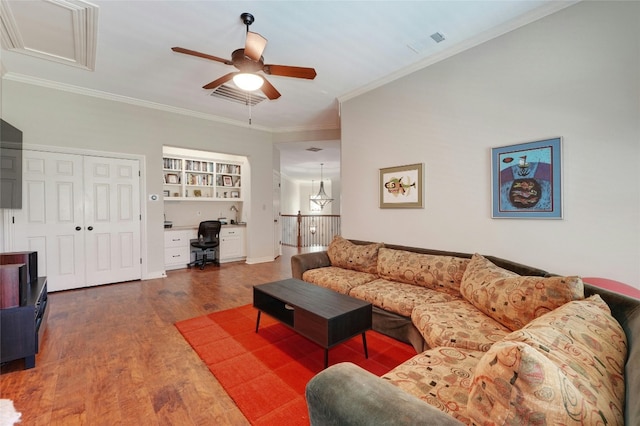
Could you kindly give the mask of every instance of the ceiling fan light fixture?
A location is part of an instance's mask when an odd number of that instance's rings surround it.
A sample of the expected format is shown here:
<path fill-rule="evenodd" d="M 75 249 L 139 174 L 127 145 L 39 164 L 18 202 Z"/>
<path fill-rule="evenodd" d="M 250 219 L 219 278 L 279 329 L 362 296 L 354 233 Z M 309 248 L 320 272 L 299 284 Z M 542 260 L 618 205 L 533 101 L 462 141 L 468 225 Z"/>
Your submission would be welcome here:
<path fill-rule="evenodd" d="M 254 91 L 260 89 L 264 83 L 264 79 L 260 76 L 256 74 L 250 73 L 238 73 L 233 77 L 233 81 L 236 86 L 242 90 L 249 91 Z"/>

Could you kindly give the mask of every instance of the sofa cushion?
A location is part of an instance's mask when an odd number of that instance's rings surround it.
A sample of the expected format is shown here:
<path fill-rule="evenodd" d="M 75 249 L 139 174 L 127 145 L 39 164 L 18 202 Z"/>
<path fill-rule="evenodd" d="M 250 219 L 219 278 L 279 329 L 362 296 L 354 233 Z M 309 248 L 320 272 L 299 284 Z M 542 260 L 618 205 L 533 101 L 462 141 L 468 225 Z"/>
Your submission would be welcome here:
<path fill-rule="evenodd" d="M 469 423 L 466 413 L 468 396 L 474 374 L 474 369 L 484 352 L 475 351 L 456 348 L 446 348 L 442 347 L 428 350 L 406 361 L 381 377 L 398 387 L 458 419 L 464 423 Z"/>
<path fill-rule="evenodd" d="M 395 281 L 437 289 L 444 287 L 459 290 L 462 278 L 469 259 L 449 256 L 425 254 L 387 248 L 381 248 L 378 253 L 378 273 L 380 277 Z"/>
<path fill-rule="evenodd" d="M 513 272 L 497 266 L 480 254 L 476 253 L 472 257 L 466 268 L 461 282 L 460 291 L 463 296 L 468 300 L 472 298 L 474 294 L 480 291 L 488 283 L 496 279 L 508 277 L 516 277 L 520 275 Z"/>
<path fill-rule="evenodd" d="M 570 301 L 584 299 L 583 283 L 580 277 L 542 277 L 520 276 L 497 266 L 479 254 L 474 254 L 465 271 L 461 286 L 461 295 L 481 311 L 512 330 L 519 329 L 534 319 Z"/>
<path fill-rule="evenodd" d="M 520 342 L 502 341 L 494 345 L 485 355 L 476 367 L 473 385 L 469 394 L 468 407 L 468 415 L 478 424 L 530 424 L 553 425 L 581 424 L 580 419 L 586 403 L 584 396 L 567 378 L 560 368 L 540 353 L 526 344 Z"/>
<path fill-rule="evenodd" d="M 329 267 L 317 268 L 308 270 L 303 273 L 302 279 L 307 282 L 330 289 L 343 294 L 348 294 L 352 288 L 377 279 L 378 275 L 331 266 Z"/>
<path fill-rule="evenodd" d="M 479 424 L 491 421 L 497 424 L 519 424 L 535 422 L 541 424 L 624 424 L 623 411 L 625 393 L 624 374 L 624 362 L 626 358 L 626 337 L 621 327 L 610 314 L 607 306 L 598 295 L 585 300 L 571 302 L 533 321 L 521 329 L 510 334 L 501 342 L 495 344 L 481 360 L 475 370 L 475 375 L 468 403 L 468 415 Z"/>
<path fill-rule="evenodd" d="M 487 351 L 495 342 L 499 341 L 510 333 L 509 329 L 481 312 L 466 300 L 456 300 L 451 302 L 423 304 L 415 307 L 411 315 L 412 322 L 431 348 L 445 346 L 483 351 Z"/>
<path fill-rule="evenodd" d="M 426 303 L 436 303 L 454 300 L 459 297 L 456 291 L 452 290 L 448 293 L 444 291 L 438 291 L 419 286 L 381 279 L 378 279 L 352 288 L 349 295 L 356 298 L 367 301 L 380 308 L 409 318 L 414 307 Z"/>
<path fill-rule="evenodd" d="M 327 250 L 328 255 L 332 266 L 374 274 L 377 274 L 377 269 L 378 249 L 384 245 L 381 243 L 362 245 L 358 245 L 338 235 L 336 235 L 331 242 Z"/>

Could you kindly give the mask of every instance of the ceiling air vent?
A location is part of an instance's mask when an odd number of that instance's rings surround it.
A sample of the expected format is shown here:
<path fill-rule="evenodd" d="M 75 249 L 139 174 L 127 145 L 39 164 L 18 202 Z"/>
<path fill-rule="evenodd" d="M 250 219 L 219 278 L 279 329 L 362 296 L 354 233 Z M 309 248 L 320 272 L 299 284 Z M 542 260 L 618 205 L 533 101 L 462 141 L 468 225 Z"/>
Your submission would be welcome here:
<path fill-rule="evenodd" d="M 445 39 L 444 35 L 438 32 L 434 33 L 430 36 L 436 43 L 439 43 L 445 40 Z"/>
<path fill-rule="evenodd" d="M 245 105 L 249 105 L 254 106 L 259 103 L 267 99 L 267 98 L 261 95 L 254 93 L 249 93 L 228 85 L 221 85 L 212 92 L 211 96 L 227 100 L 232 102 L 239 103 Z"/>
<path fill-rule="evenodd" d="M 322 148 L 312 147 L 308 148 L 305 150 L 313 152 L 317 152 L 322 150 Z"/>

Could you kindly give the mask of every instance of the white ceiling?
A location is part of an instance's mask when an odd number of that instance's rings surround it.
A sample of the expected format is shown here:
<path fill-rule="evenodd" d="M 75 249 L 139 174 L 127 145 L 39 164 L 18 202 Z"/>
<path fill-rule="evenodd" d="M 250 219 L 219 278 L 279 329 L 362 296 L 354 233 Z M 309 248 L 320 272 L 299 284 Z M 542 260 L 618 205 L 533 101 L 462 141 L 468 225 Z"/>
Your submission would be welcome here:
<path fill-rule="evenodd" d="M 247 106 L 212 97 L 202 86 L 236 69 L 221 63 L 173 52 L 170 47 L 177 46 L 229 59 L 233 50 L 244 46 L 245 27 L 240 18 L 241 12 L 251 12 L 256 18 L 250 29 L 269 39 L 264 53 L 265 63 L 316 68 L 317 76 L 314 80 L 267 76 L 282 95 L 278 100 L 265 100 L 252 108 L 252 127 L 279 132 L 340 128 L 339 102 L 554 12 L 576 2 L 515 0 L 433 1 L 222 1 L 155 0 L 135 1 L 102 0 L 89 2 L 81 0 L 1 0 L 2 26 L 2 51 L 1 62 L 4 78 L 166 109 L 248 127 L 249 110 Z M 325 142 L 326 150 L 312 154 L 304 149 L 321 143 L 280 144 L 283 154 L 281 168 L 285 174 L 319 175 L 319 162 L 339 162 L 339 143 Z M 289 169 L 289 161 L 313 161 L 315 171 L 307 164 Z M 445 36 L 444 42 L 436 43 L 430 36 L 437 32 Z M 335 164 L 329 164 L 328 173 L 332 174 Z"/>

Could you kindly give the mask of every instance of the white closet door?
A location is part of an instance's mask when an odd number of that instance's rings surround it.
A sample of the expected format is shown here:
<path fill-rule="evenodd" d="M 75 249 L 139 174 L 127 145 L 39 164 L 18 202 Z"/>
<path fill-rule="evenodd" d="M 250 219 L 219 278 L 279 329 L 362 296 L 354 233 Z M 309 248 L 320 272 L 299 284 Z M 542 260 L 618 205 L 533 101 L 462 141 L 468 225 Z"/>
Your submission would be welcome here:
<path fill-rule="evenodd" d="M 23 209 L 13 211 L 13 251 L 38 251 L 38 272 L 40 276 L 47 275 L 49 292 L 110 283 L 141 279 L 140 252 L 140 204 L 139 161 L 131 160 L 24 150 L 23 155 Z"/>
<path fill-rule="evenodd" d="M 140 204 L 139 181 L 139 161 L 86 156 L 84 160 L 85 194 L 85 236 L 87 285 L 94 285 L 140 279 L 141 275 L 140 254 Z"/>
<path fill-rule="evenodd" d="M 14 211 L 14 251 L 38 251 L 38 275 L 48 277 L 48 290 L 53 291 L 85 286 L 84 260 L 83 199 L 83 177 L 82 156 L 65 154 L 57 154 L 24 150 L 23 155 L 23 209 Z"/>

